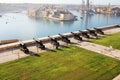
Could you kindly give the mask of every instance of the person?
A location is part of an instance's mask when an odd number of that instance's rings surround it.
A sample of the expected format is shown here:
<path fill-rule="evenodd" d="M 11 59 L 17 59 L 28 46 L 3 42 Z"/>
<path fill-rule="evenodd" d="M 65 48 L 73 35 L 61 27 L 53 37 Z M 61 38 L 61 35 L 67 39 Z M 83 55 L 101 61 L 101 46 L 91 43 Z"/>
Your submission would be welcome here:
<path fill-rule="evenodd" d="M 113 49 L 111 45 L 110 48 L 111 49 Z"/>
<path fill-rule="evenodd" d="M 114 48 L 110 45 L 109 49 L 110 47 L 110 51 L 114 50 L 112 49 Z"/>

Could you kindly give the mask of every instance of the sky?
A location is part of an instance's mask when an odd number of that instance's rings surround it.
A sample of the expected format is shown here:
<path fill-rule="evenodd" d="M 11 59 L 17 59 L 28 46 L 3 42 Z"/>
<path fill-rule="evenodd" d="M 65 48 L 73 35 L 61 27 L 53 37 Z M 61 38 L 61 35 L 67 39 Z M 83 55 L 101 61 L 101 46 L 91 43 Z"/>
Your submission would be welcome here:
<path fill-rule="evenodd" d="M 0 3 L 44 3 L 57 4 L 81 4 L 82 2 L 82 0 L 0 0 Z M 120 0 L 91 0 L 89 1 L 93 3 L 91 4 L 101 4 L 106 5 L 110 3 L 114 5 L 120 5 Z M 85 0 L 85 1 L 86 1 L 87 0 Z"/>

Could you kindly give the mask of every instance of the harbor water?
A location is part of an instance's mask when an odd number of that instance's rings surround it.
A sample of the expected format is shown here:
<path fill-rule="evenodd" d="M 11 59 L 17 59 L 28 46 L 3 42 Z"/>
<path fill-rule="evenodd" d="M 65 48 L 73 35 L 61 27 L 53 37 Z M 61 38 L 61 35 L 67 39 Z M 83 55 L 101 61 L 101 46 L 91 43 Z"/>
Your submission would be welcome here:
<path fill-rule="evenodd" d="M 95 27 L 100 27 L 110 25 L 116 24 L 120 24 L 120 16 L 106 15 L 101 14 L 87 15 L 80 14 L 80 12 L 74 11 L 70 11 L 75 15 L 76 15 L 78 20 L 76 21 L 55 21 L 41 18 L 37 19 L 39 18 L 32 18 L 28 17 L 26 13 L 7 13 L 2 15 L 2 17 L 0 17 L 0 40 L 14 39 L 27 40 L 34 38 L 32 37 L 36 38 L 39 38 L 49 36 L 55 35 L 59 33 L 65 33 L 72 32 L 80 30 L 91 29 Z"/>

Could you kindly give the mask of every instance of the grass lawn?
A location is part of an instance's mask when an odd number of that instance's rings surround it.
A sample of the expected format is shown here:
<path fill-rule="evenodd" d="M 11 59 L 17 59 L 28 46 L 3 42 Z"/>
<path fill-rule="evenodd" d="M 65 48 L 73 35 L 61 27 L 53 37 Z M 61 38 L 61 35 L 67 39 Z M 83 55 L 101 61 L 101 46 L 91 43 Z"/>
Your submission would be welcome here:
<path fill-rule="evenodd" d="M 93 52 L 92 52 L 72 45 L 67 48 L 62 48 L 58 50 L 55 50 L 55 52 L 50 51 L 42 53 L 40 56 L 40 57 L 35 56 L 31 56 L 17 60 L 1 64 L 0 65 L 0 80 L 111 80 L 120 73 L 120 61 L 117 60 L 100 54 Z"/>
<path fill-rule="evenodd" d="M 89 40 L 91 41 L 91 42 L 102 45 L 110 47 L 111 46 L 116 49 L 119 49 L 120 51 L 120 31 L 119 33 L 111 34 L 113 35 L 108 35 L 104 37 L 102 37 L 98 39 Z"/>

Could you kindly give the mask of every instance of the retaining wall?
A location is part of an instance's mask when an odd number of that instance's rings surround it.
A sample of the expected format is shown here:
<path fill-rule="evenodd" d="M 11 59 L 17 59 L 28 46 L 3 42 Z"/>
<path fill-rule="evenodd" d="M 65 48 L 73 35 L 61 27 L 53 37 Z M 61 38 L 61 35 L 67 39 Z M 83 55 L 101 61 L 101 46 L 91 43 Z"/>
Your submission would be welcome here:
<path fill-rule="evenodd" d="M 18 48 L 19 48 L 19 42 L 15 42 L 17 43 L 6 44 L 4 45 L 0 45 L 0 52 L 3 51 L 7 50 L 15 48 L 13 49 Z M 118 25 L 105 26 L 101 28 L 98 29 L 100 29 L 104 30 L 102 31 L 106 30 L 120 27 L 120 25 L 116 24 Z M 26 40 L 28 41 L 23 41 L 27 46 L 31 46 L 31 45 L 35 44 L 34 40 Z M 40 40 L 44 43 L 50 42 L 50 39 L 48 37 L 44 37 L 42 38 L 37 38 Z M 70 33 L 65 33 L 67 34 L 62 34 L 70 38 L 71 37 L 72 37 L 74 36 Z M 56 40 L 60 40 L 60 36 L 58 35 L 56 35 L 54 36 L 51 37 L 58 39 Z M 74 32 L 80 34 L 80 32 L 78 31 Z M 88 32 L 85 30 L 84 30 L 84 31 Z"/>

